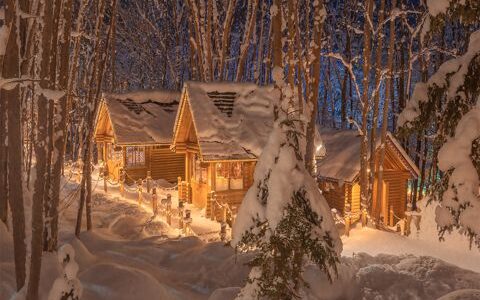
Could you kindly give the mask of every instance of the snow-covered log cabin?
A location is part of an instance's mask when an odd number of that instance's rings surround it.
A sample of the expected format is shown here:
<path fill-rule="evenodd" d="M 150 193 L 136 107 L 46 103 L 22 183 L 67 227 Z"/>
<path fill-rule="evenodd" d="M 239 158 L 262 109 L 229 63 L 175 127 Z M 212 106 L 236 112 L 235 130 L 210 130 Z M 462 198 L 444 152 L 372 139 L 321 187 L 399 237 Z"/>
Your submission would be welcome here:
<path fill-rule="evenodd" d="M 360 153 L 361 137 L 357 130 L 321 129 L 322 147 L 317 147 L 317 174 L 320 186 L 331 208 L 335 208 L 343 216 L 349 209 L 353 220 L 358 219 L 360 215 L 360 187 L 359 183 L 360 169 Z M 385 157 L 383 171 L 383 191 L 381 199 L 376 199 L 377 179 L 374 180 L 373 192 L 372 211 L 376 210 L 387 222 L 391 226 L 405 216 L 408 193 L 408 181 L 416 179 L 420 171 L 399 143 L 391 133 L 387 132 Z M 376 143 L 375 167 L 377 170 L 381 142 L 378 136 Z"/>
<path fill-rule="evenodd" d="M 185 161 L 184 154 L 177 154 L 169 149 L 172 141 L 173 127 L 178 108 L 180 93 L 176 92 L 156 90 L 140 91 L 122 94 L 104 94 L 97 115 L 94 136 L 97 146 L 99 159 L 104 161 L 111 179 L 118 181 L 122 167 L 126 172 L 126 182 L 146 178 L 149 172 L 153 179 L 164 179 L 171 182 L 175 182 L 179 176 L 183 176 L 185 172 Z"/>
<path fill-rule="evenodd" d="M 209 83 L 187 82 L 184 86 L 180 101 L 179 110 L 175 123 L 172 147 L 176 153 L 185 154 L 185 173 L 183 177 L 187 184 L 188 190 L 192 192 L 185 198 L 198 207 L 206 207 L 207 214 L 210 218 L 212 213 L 211 207 L 227 203 L 229 208 L 235 213 L 248 189 L 253 183 L 253 174 L 256 161 L 266 143 L 273 126 L 273 104 L 277 101 L 273 96 L 273 86 L 261 87 L 254 84 L 242 83 Z M 221 212 L 216 209 L 216 214 Z"/>

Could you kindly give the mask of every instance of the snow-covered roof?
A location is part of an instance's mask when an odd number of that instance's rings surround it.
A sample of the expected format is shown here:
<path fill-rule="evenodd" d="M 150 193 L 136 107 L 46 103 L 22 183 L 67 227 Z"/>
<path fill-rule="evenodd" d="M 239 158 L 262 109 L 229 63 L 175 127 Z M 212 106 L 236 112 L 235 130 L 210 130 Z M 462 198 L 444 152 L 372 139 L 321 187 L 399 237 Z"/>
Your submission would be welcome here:
<path fill-rule="evenodd" d="M 115 142 L 118 144 L 170 144 L 172 140 L 174 122 L 178 107 L 180 94 L 179 92 L 156 90 L 147 90 L 118 94 L 104 94 L 103 101 L 106 106 L 113 127 Z"/>
<path fill-rule="evenodd" d="M 320 133 L 325 153 L 325 156 L 317 162 L 317 174 L 319 177 L 350 182 L 355 181 L 360 171 L 360 155 L 361 137 L 357 130 L 345 130 L 326 128 L 321 128 Z M 387 131 L 387 143 L 393 147 L 400 158 L 405 167 L 417 178 L 419 172 L 417 167 L 393 135 Z M 376 148 L 377 150 L 381 143 L 380 135 L 376 139 Z M 370 146 L 368 146 L 368 158 L 370 155 L 369 150 Z"/>
<path fill-rule="evenodd" d="M 215 82 L 209 83 L 185 82 L 181 101 L 187 101 L 190 108 L 202 159 L 206 161 L 227 160 L 256 159 L 261 153 L 264 146 L 273 127 L 273 105 L 277 100 L 272 86 L 262 87 L 249 83 Z M 180 120 L 178 115 L 175 127 L 177 132 Z M 174 145 L 176 140 L 175 136 Z"/>

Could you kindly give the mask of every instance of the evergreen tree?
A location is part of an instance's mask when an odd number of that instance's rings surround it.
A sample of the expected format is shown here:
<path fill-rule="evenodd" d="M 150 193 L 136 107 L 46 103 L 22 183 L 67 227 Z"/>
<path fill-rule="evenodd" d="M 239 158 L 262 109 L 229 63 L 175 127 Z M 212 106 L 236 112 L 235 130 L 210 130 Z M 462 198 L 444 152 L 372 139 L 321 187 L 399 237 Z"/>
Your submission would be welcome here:
<path fill-rule="evenodd" d="M 480 142 L 480 111 L 479 107 L 480 85 L 478 81 L 480 74 L 480 30 L 471 34 L 468 49 L 463 55 L 447 61 L 441 65 L 438 71 L 425 83 L 417 83 L 411 99 L 399 117 L 400 134 L 417 133 L 432 128 L 436 129 L 434 140 L 434 151 L 438 165 L 441 179 L 429 188 L 432 199 L 440 203 L 436 211 L 436 220 L 439 227 L 440 238 L 455 228 L 459 229 L 475 244 L 480 248 L 480 228 L 476 219 L 480 213 L 480 197 L 478 189 L 480 182 L 480 150 L 478 146 Z M 480 4 L 475 1 L 449 1 L 442 8 L 430 1 L 428 5 L 432 16 L 431 22 L 432 26 L 430 33 L 440 28 L 443 24 L 442 16 L 446 14 L 460 19 L 466 24 L 474 24 L 480 20 Z"/>

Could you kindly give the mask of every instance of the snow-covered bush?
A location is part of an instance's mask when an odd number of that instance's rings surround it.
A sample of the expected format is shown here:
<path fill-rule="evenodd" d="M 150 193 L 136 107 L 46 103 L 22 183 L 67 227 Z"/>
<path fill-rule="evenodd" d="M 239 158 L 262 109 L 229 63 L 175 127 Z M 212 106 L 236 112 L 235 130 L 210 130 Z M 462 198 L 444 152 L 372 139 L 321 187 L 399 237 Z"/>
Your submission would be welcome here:
<path fill-rule="evenodd" d="M 233 228 L 233 243 L 239 251 L 258 250 L 250 264 L 252 268 L 247 286 L 241 292 L 237 299 L 255 299 L 265 297 L 271 299 L 284 299 L 301 298 L 303 288 L 308 286 L 303 277 L 305 263 L 314 263 L 331 279 L 336 273 L 336 266 L 342 246 L 327 203 L 318 188 L 315 181 L 305 168 L 303 159 L 301 122 L 296 114 L 288 110 L 289 104 L 285 102 L 282 108 L 276 107 L 275 113 L 277 117 L 269 139 L 257 163 L 254 175 L 254 183 L 247 193 L 243 201 Z M 282 94 L 291 97 L 292 93 L 283 90 Z"/>
<path fill-rule="evenodd" d="M 81 283 L 77 277 L 78 269 L 79 269 L 78 264 L 74 261 L 75 253 L 73 247 L 69 244 L 65 244 L 59 249 L 58 254 L 58 259 L 63 268 L 64 273 L 62 277 L 56 279 L 53 284 L 52 288 L 49 293 L 48 300 L 77 300 L 81 299 L 83 289 Z"/>

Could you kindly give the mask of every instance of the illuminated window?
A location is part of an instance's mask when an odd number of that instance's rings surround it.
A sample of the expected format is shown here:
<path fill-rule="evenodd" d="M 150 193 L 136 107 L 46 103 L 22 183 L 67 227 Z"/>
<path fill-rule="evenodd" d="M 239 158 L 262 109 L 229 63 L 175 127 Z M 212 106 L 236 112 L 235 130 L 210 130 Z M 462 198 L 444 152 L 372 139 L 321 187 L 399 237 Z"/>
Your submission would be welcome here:
<path fill-rule="evenodd" d="M 238 189 L 243 189 L 243 166 L 241 162 L 234 162 L 230 163 L 216 163 L 216 190 L 221 191 L 231 189 L 231 190 Z"/>
<path fill-rule="evenodd" d="M 141 167 L 145 166 L 145 148 L 143 147 L 138 147 L 132 146 L 130 147 L 126 147 L 126 163 L 128 167 Z"/>

